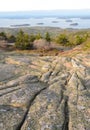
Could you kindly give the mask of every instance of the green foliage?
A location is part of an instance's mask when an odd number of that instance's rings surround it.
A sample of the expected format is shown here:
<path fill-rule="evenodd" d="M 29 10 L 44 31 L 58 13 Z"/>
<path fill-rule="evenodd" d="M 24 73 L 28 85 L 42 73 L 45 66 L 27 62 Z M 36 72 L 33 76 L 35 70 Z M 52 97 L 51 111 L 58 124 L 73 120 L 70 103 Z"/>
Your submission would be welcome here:
<path fill-rule="evenodd" d="M 28 34 L 25 34 L 21 29 L 18 34 L 17 34 L 15 46 L 16 48 L 25 50 L 26 49 L 30 49 L 32 46 L 33 45 L 29 43 L 31 43 L 30 40 L 31 40 Z"/>
<path fill-rule="evenodd" d="M 84 45 L 83 49 L 86 50 L 90 50 L 90 39 L 88 39 L 84 44 Z"/>
<path fill-rule="evenodd" d="M 7 37 L 5 32 L 0 32 L 0 39 L 5 40 L 7 40 Z"/>
<path fill-rule="evenodd" d="M 51 40 L 50 34 L 47 32 L 46 31 L 45 38 L 47 42 L 48 40 L 49 44 Z"/>
<path fill-rule="evenodd" d="M 82 36 L 78 36 L 80 35 L 76 36 L 76 45 L 79 45 L 83 43 L 86 39 L 86 37 Z"/>
<path fill-rule="evenodd" d="M 33 34 L 29 35 L 25 33 L 21 30 L 16 34 L 18 35 L 13 36 L 15 35 L 9 35 L 11 34 L 7 33 L 7 36 L 5 32 L 1 32 L 0 35 L 0 40 L 6 40 L 6 41 L 11 43 L 15 43 L 16 48 L 21 49 L 32 49 L 34 40 L 38 39 L 36 40 L 42 39 L 44 38 L 47 42 L 46 41 L 47 46 L 49 46 L 51 41 L 51 39 L 53 43 L 57 43 L 64 46 L 74 47 L 78 45 L 82 44 L 82 48 L 83 46 L 85 50 L 86 49 L 90 48 L 90 31 L 87 30 L 83 31 L 84 30 L 80 31 L 67 31 L 69 30 L 65 31 L 65 30 L 61 32 L 60 32 L 59 36 L 57 31 L 57 34 L 55 31 L 55 35 L 52 35 L 52 33 L 46 32 L 44 36 L 39 33 L 35 34 L 37 35 Z M 44 42 L 40 43 L 38 44 L 44 44 L 42 43 Z M 52 38 L 50 37 L 53 36 Z"/>
<path fill-rule="evenodd" d="M 40 33 L 39 33 L 34 37 L 38 40 L 42 38 L 42 37 Z"/>
<path fill-rule="evenodd" d="M 58 37 L 57 35 L 56 42 L 60 44 L 65 45 L 69 43 L 69 41 L 66 35 L 64 34 L 60 34 Z"/>
<path fill-rule="evenodd" d="M 33 43 L 36 38 L 35 39 L 35 35 L 32 34 L 28 37 L 30 38 L 30 42 Z"/>

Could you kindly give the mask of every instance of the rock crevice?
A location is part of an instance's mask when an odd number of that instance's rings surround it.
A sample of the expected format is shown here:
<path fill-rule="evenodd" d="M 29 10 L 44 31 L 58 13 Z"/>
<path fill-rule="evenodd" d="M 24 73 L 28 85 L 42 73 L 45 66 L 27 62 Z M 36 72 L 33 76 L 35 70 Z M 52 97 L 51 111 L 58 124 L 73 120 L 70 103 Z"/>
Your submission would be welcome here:
<path fill-rule="evenodd" d="M 19 54 L 21 53 L 16 54 L 16 52 L 8 52 L 5 54 L 1 54 L 0 69 L 0 130 L 89 130 L 90 128 L 90 59 L 90 55 L 88 54 L 79 54 L 75 56 L 71 57 L 49 56 L 42 56 L 42 57 L 38 55 L 36 56 L 29 54 Z"/>

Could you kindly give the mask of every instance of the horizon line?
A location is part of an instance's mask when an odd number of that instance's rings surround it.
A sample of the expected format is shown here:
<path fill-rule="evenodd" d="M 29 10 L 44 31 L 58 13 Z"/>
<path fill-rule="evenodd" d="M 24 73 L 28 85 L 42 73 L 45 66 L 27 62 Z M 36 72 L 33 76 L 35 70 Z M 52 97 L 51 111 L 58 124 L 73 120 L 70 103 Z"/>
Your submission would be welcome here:
<path fill-rule="evenodd" d="M 54 9 L 48 10 L 50 9 L 44 10 L 46 9 L 42 10 L 22 10 L 10 11 L 0 11 L 0 13 L 6 13 L 9 12 L 7 13 L 14 12 L 26 12 L 39 11 L 58 11 L 62 10 L 60 11 L 67 10 L 76 10 L 74 11 L 83 10 L 90 10 L 90 8 L 85 8 L 81 9 Z"/>

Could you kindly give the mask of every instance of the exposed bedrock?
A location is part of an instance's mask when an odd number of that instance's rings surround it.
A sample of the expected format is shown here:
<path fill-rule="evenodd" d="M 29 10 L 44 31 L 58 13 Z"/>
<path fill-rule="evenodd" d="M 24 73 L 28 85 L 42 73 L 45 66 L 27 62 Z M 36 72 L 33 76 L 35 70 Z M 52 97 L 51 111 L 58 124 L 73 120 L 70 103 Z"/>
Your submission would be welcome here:
<path fill-rule="evenodd" d="M 56 56 L 43 56 L 27 54 L 21 54 L 14 52 L 5 52 L 0 54 L 0 130 L 90 130 L 90 54 L 78 54 L 72 57 Z"/>

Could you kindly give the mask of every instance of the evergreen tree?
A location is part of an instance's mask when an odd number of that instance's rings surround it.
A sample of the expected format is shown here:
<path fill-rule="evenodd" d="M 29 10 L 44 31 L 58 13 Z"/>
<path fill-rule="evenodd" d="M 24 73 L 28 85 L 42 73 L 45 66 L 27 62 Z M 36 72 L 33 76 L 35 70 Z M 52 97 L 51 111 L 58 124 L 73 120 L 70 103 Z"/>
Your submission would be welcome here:
<path fill-rule="evenodd" d="M 57 43 L 64 45 L 66 45 L 69 41 L 66 35 L 64 34 L 60 34 L 57 38 L 57 40 L 56 38 Z"/>
<path fill-rule="evenodd" d="M 46 31 L 45 37 L 46 41 L 49 42 L 50 45 L 51 39 L 50 34 L 47 32 Z"/>
<path fill-rule="evenodd" d="M 36 36 L 37 41 L 38 40 L 42 38 L 42 37 L 40 33 L 39 32 Z"/>
<path fill-rule="evenodd" d="M 30 41 L 30 37 L 27 33 L 26 35 L 22 30 L 20 30 L 16 38 L 16 43 L 15 44 L 16 48 L 23 49 L 23 50 L 25 49 L 29 49 L 33 46 L 32 45 Z"/>

